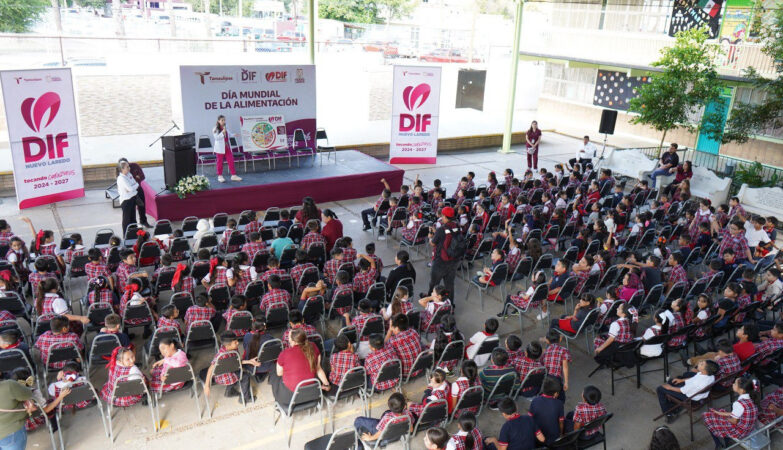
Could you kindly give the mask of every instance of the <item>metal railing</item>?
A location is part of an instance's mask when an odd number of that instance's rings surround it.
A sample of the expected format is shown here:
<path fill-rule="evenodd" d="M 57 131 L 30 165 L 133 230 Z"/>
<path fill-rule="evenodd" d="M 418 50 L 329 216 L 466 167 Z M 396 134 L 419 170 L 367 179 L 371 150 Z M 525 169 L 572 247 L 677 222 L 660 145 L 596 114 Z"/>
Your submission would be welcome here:
<path fill-rule="evenodd" d="M 680 161 L 691 161 L 694 167 L 699 166 L 704 167 L 712 171 L 717 175 L 721 177 L 727 177 L 732 179 L 730 193 L 732 195 L 736 194 L 741 187 L 741 182 L 734 177 L 738 168 L 746 169 L 755 164 L 760 164 L 761 169 L 759 173 L 759 177 L 763 184 L 770 184 L 776 180 L 779 184 L 783 179 L 783 168 L 731 156 L 705 152 L 692 148 L 684 147 L 678 149 L 678 153 Z M 623 148 L 615 149 L 615 151 L 634 150 L 640 151 L 646 156 L 653 160 L 658 160 L 661 151 L 666 151 L 657 147 L 643 147 Z"/>

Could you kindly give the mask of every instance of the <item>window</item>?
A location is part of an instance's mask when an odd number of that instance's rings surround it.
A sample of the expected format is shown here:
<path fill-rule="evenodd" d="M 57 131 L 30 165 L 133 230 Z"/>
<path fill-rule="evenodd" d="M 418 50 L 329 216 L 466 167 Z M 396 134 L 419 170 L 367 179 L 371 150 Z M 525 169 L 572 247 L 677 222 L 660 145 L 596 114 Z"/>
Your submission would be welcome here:
<path fill-rule="evenodd" d="M 543 93 L 549 95 L 581 103 L 592 104 L 592 100 L 594 92 L 597 69 L 585 68 L 569 68 L 562 64 L 546 63 Z"/>
<path fill-rule="evenodd" d="M 765 101 L 768 94 L 765 91 L 758 89 L 746 87 L 737 87 L 735 90 L 735 104 L 759 104 Z M 783 139 L 783 125 L 779 126 L 773 124 L 759 134 L 762 136 L 780 139 Z M 779 117 L 779 121 L 783 124 L 783 117 Z"/>

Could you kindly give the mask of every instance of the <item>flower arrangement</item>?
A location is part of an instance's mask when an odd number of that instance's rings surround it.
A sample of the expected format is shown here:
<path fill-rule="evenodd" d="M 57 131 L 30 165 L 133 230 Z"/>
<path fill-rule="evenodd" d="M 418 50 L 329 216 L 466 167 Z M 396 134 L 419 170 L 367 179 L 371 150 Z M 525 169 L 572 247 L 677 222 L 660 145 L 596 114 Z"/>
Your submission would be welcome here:
<path fill-rule="evenodd" d="M 209 181 L 205 176 L 199 175 L 193 175 L 195 176 L 185 177 L 179 180 L 177 184 L 174 188 L 174 191 L 180 199 L 187 197 L 186 195 L 195 193 L 199 191 L 206 190 L 210 187 Z"/>

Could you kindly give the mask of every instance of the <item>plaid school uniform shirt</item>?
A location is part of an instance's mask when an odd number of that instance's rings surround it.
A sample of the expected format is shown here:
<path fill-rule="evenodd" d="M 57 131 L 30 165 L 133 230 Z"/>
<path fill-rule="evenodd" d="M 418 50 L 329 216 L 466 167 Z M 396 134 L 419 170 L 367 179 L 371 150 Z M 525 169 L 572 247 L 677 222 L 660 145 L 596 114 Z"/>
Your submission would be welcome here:
<path fill-rule="evenodd" d="M 127 284 L 131 274 L 132 274 L 136 271 L 136 267 L 128 264 L 123 261 L 121 261 L 116 271 L 117 281 L 117 287 L 120 291 L 124 290 Z"/>
<path fill-rule="evenodd" d="M 673 267 L 669 274 L 669 278 L 668 279 L 672 286 L 678 283 L 684 282 L 687 290 L 688 284 L 687 273 L 682 265 L 678 265 Z"/>
<path fill-rule="evenodd" d="M 744 233 L 740 232 L 733 236 L 728 230 L 723 230 L 721 242 L 718 254 L 722 257 L 726 249 L 730 248 L 735 252 L 736 260 L 745 260 L 748 249 L 747 239 L 745 238 Z"/>
<path fill-rule="evenodd" d="M 11 321 L 15 321 L 16 317 L 11 313 L 5 310 L 0 310 L 0 322 Z"/>
<path fill-rule="evenodd" d="M 752 302 L 751 296 L 747 294 L 744 294 L 739 296 L 736 302 L 739 309 L 741 309 L 751 304 Z M 747 313 L 738 313 L 733 320 L 736 322 L 743 322 L 745 317 Z"/>
<path fill-rule="evenodd" d="M 368 255 L 373 261 L 375 263 L 376 279 L 377 280 L 379 279 L 384 266 L 383 267 L 383 262 L 380 256 L 374 254 L 372 255 Z"/>
<path fill-rule="evenodd" d="M 359 358 L 356 353 L 345 350 L 340 352 L 333 352 L 330 357 L 331 372 L 329 374 L 329 380 L 331 384 L 338 386 L 347 372 L 352 369 L 359 366 Z"/>
<path fill-rule="evenodd" d="M 53 242 L 51 243 L 41 245 L 38 252 L 38 256 L 45 255 L 56 256 L 57 244 Z"/>
<path fill-rule="evenodd" d="M 242 246 L 241 251 L 249 255 L 252 259 L 257 252 L 264 251 L 266 248 L 265 242 L 261 241 L 259 242 L 247 242 Z"/>
<path fill-rule="evenodd" d="M 368 355 L 365 361 L 365 368 L 371 382 L 375 387 L 375 391 L 384 391 L 396 385 L 398 380 L 394 379 L 381 382 L 375 384 L 383 364 L 387 361 L 396 358 L 396 355 L 394 351 L 386 347 L 383 348 L 373 352 Z"/>
<path fill-rule="evenodd" d="M 15 235 L 13 232 L 9 231 L 0 231 L 0 244 L 9 245 L 10 245 L 10 241 Z"/>
<path fill-rule="evenodd" d="M 199 321 L 209 321 L 213 317 L 216 312 L 215 308 L 193 305 L 187 309 L 184 318 L 186 329 L 189 329 L 194 322 Z"/>
<path fill-rule="evenodd" d="M 414 242 L 417 233 L 422 223 L 422 219 L 416 219 L 412 221 L 411 226 L 407 226 L 401 229 L 401 233 L 402 239 L 403 239 L 409 242 Z"/>
<path fill-rule="evenodd" d="M 28 280 L 31 286 L 33 294 L 37 292 L 39 284 L 44 280 L 48 278 L 58 278 L 56 272 L 31 272 L 29 275 Z"/>
<path fill-rule="evenodd" d="M 441 400 L 447 400 L 450 396 L 450 386 L 448 382 L 444 381 L 441 386 L 435 389 L 431 389 L 430 394 L 420 403 L 410 403 L 408 408 L 415 417 L 419 417 L 422 413 L 426 405 L 434 401 Z"/>
<path fill-rule="evenodd" d="M 418 333 L 414 330 L 410 328 L 395 335 L 390 336 L 386 344 L 395 351 L 402 364 L 402 374 L 405 378 L 410 372 L 416 359 L 421 351 L 421 341 Z M 415 376 L 418 375 L 421 371 L 412 374 Z"/>
<path fill-rule="evenodd" d="M 507 263 L 509 271 L 514 271 L 522 257 L 522 251 L 518 248 L 510 250 L 506 256 L 505 261 Z"/>
<path fill-rule="evenodd" d="M 764 397 L 760 405 L 758 418 L 764 425 L 768 424 L 776 419 L 775 413 L 768 408 L 772 405 L 778 408 L 783 408 L 783 387 L 781 387 Z"/>
<path fill-rule="evenodd" d="M 157 329 L 164 329 L 173 330 L 177 331 L 180 335 L 184 335 L 182 330 L 181 325 L 178 321 L 174 319 L 170 319 L 166 317 L 161 315 L 158 319 L 157 324 Z"/>
<path fill-rule="evenodd" d="M 353 287 L 354 291 L 360 294 L 366 294 L 371 286 L 375 283 L 377 276 L 377 271 L 371 268 L 366 271 L 360 272 L 355 275 L 353 282 Z"/>
<path fill-rule="evenodd" d="M 743 217 L 747 217 L 747 214 L 745 210 L 742 206 L 738 204 L 738 205 L 730 207 L 728 215 L 729 219 L 739 214 L 743 216 Z"/>
<path fill-rule="evenodd" d="M 181 282 L 179 286 L 173 289 L 175 293 L 184 292 L 189 293 L 193 298 L 196 286 L 196 281 L 193 277 L 189 276 L 185 276 L 181 278 Z"/>
<path fill-rule="evenodd" d="M 213 375 L 212 382 L 216 384 L 225 386 L 234 384 L 238 382 L 239 378 L 237 374 L 232 372 L 231 372 L 220 375 Z M 209 366 L 215 366 L 219 360 L 228 358 L 233 356 L 237 351 L 229 351 L 223 346 L 221 346 L 218 351 L 218 352 L 212 360 Z"/>
<path fill-rule="evenodd" d="M 123 381 L 133 372 L 139 371 L 138 370 L 135 365 L 127 367 L 117 364 L 113 369 L 108 370 L 108 379 L 100 391 L 100 396 L 104 402 L 111 402 L 114 385 L 118 382 Z M 142 400 L 142 395 L 135 395 L 137 396 L 115 397 L 112 402 L 114 406 L 125 407 L 132 406 L 138 403 Z"/>
<path fill-rule="evenodd" d="M 245 290 L 252 280 L 251 281 L 252 276 L 250 272 L 251 267 L 242 266 L 245 268 L 236 269 L 232 269 L 230 273 L 231 274 L 231 278 L 235 280 L 235 284 L 232 289 L 237 294 L 244 294 Z"/>
<path fill-rule="evenodd" d="M 207 273 L 203 280 L 207 282 L 211 286 L 219 285 L 223 285 L 227 286 L 227 267 L 223 266 L 216 266 L 213 274 L 214 277 Z"/>
<path fill-rule="evenodd" d="M 399 423 L 405 420 L 406 416 L 412 425 L 415 421 L 410 411 L 406 408 L 401 414 L 396 414 L 390 411 L 387 411 L 381 416 L 380 420 L 376 426 L 376 432 L 380 432 L 382 433 L 385 428 L 390 425 Z"/>
<path fill-rule="evenodd" d="M 263 224 L 262 222 L 258 220 L 254 220 L 246 224 L 244 229 L 244 233 L 248 236 L 252 233 L 255 232 L 259 232 L 259 233 L 264 229 Z"/>
<path fill-rule="evenodd" d="M 67 248 L 64 253 L 63 259 L 67 264 L 71 264 L 72 261 L 75 256 L 81 256 L 86 254 L 87 250 L 84 246 L 77 246 L 74 248 Z"/>
<path fill-rule="evenodd" d="M 685 326 L 685 322 L 683 317 L 680 312 L 672 312 L 674 320 L 670 327 L 669 332 L 671 334 L 675 333 L 681 329 Z M 688 336 L 683 335 L 677 337 L 670 340 L 668 345 L 671 347 L 675 347 L 681 345 L 685 340 Z"/>
<path fill-rule="evenodd" d="M 290 273 L 291 278 L 294 284 L 298 285 L 302 274 L 308 269 L 316 267 L 314 264 L 308 262 L 306 263 L 298 264 L 291 268 Z"/>
<path fill-rule="evenodd" d="M 108 269 L 107 265 L 101 262 L 94 262 L 90 261 L 85 266 L 85 273 L 88 279 L 89 280 L 103 276 L 107 277 L 111 276 L 111 272 Z"/>
<path fill-rule="evenodd" d="M 482 450 L 486 447 L 483 446 L 484 439 L 481 433 L 478 428 L 474 428 L 470 433 L 473 438 L 474 446 L 468 449 L 466 445 L 466 441 L 467 433 L 460 431 L 453 435 L 451 437 L 450 443 L 453 443 L 455 450 Z"/>
<path fill-rule="evenodd" d="M 430 333 L 436 333 L 440 324 L 434 323 L 430 324 L 433 317 L 442 309 L 451 310 L 451 302 L 447 299 L 440 303 L 431 302 L 423 312 L 422 315 L 422 323 L 428 326 L 425 332 Z"/>
<path fill-rule="evenodd" d="M 97 302 L 100 303 L 107 303 L 112 306 L 114 299 L 113 293 L 109 288 L 104 288 L 97 291 L 89 291 L 88 298 L 89 306 Z"/>
<path fill-rule="evenodd" d="M 739 421 L 735 424 L 731 423 L 728 417 L 716 414 L 712 409 L 702 414 L 705 426 L 710 433 L 714 436 L 721 437 L 729 437 L 733 439 L 741 439 L 747 437 L 754 429 L 758 414 L 758 408 L 747 394 L 742 394 L 734 404 L 738 403 L 742 406 L 743 411 L 740 417 L 731 416 Z"/>
<path fill-rule="evenodd" d="M 278 268 L 271 268 L 259 275 L 259 280 L 265 283 L 268 281 L 271 276 L 276 275 L 280 276 L 288 274 L 286 270 Z"/>
<path fill-rule="evenodd" d="M 259 307 L 262 312 L 266 312 L 271 306 L 278 304 L 283 304 L 290 305 L 291 301 L 291 297 L 289 292 L 279 288 L 277 289 L 271 289 L 268 293 L 264 294 L 259 305 Z"/>
<path fill-rule="evenodd" d="M 380 317 L 379 315 L 370 313 L 360 313 L 352 319 L 351 323 L 356 329 L 357 333 L 361 333 L 362 330 L 366 323 L 372 318 L 376 317 Z M 362 341 L 369 341 L 369 336 L 361 336 L 360 339 Z"/>
<path fill-rule="evenodd" d="M 320 335 L 315 327 L 309 324 L 295 324 L 284 331 L 282 338 L 283 348 L 287 348 L 290 346 L 289 339 L 291 332 L 296 329 L 303 329 L 305 332 L 308 339 L 316 336 L 320 337 Z"/>
<path fill-rule="evenodd" d="M 335 282 L 336 276 L 340 266 L 342 264 L 342 260 L 336 259 L 329 259 L 324 266 L 323 276 L 329 285 L 333 285 Z"/>
<path fill-rule="evenodd" d="M 124 315 L 129 303 L 133 296 L 132 292 L 125 291 L 122 296 L 120 300 L 119 311 L 121 316 L 125 316 Z M 127 324 L 133 326 L 144 324 L 150 321 L 146 318 L 133 318 L 123 321 Z"/>
<path fill-rule="evenodd" d="M 574 272 L 572 271 L 569 276 L 577 277 L 577 283 L 574 289 L 575 294 L 576 293 L 580 292 L 583 286 L 589 277 L 590 273 L 589 271 L 582 271 Z"/>
<path fill-rule="evenodd" d="M 450 391 L 451 392 L 450 411 L 452 411 L 456 407 L 460 397 L 468 388 L 481 385 L 478 375 L 472 383 L 465 377 L 460 377 L 452 383 Z M 478 412 L 480 406 L 474 406 L 476 407 L 464 408 L 459 410 L 455 417 L 458 417 L 462 412 L 469 411 L 474 413 L 474 414 Z"/>
<path fill-rule="evenodd" d="M 222 314 L 223 320 L 224 318 L 226 325 L 227 329 L 231 319 L 231 318 L 235 316 L 240 311 L 233 308 L 229 308 Z M 243 336 L 251 331 L 248 329 L 236 329 L 230 331 L 236 336 Z"/>
<path fill-rule="evenodd" d="M 763 358 L 766 358 L 770 356 L 776 351 L 783 347 L 783 339 L 775 339 L 770 337 L 769 339 L 763 340 L 757 344 L 755 348 L 757 353 L 763 354 Z"/>
<path fill-rule="evenodd" d="M 581 424 L 583 426 L 592 421 L 607 414 L 607 410 L 601 402 L 591 405 L 585 402 L 579 402 L 574 411 L 573 422 Z M 601 430 L 598 427 L 584 432 L 584 437 L 590 437 Z"/>
<path fill-rule="evenodd" d="M 309 249 L 310 246 L 314 244 L 320 244 L 325 246 L 325 238 L 320 233 L 316 231 L 317 232 L 309 231 L 302 239 L 301 244 L 301 248 L 305 249 Z"/>
<path fill-rule="evenodd" d="M 345 262 L 353 263 L 357 258 L 358 253 L 357 250 L 351 247 L 344 247 L 343 250 L 343 256 L 342 260 L 345 264 Z"/>
<path fill-rule="evenodd" d="M 42 303 L 42 309 L 41 316 L 52 316 L 56 314 L 53 308 L 53 304 L 56 300 L 61 298 L 59 294 L 53 293 L 46 293 Z"/>
<path fill-rule="evenodd" d="M 718 379 L 737 372 L 741 370 L 741 362 L 735 353 L 732 353 L 722 358 L 716 358 L 715 361 L 718 365 L 719 369 L 716 379 Z M 731 388 L 734 380 L 728 379 L 721 382 L 721 385 L 726 388 Z"/>
<path fill-rule="evenodd" d="M 572 362 L 572 357 L 569 350 L 556 343 L 548 345 L 542 356 L 543 364 L 548 374 L 562 379 L 563 375 L 563 362 Z"/>
<path fill-rule="evenodd" d="M 41 356 L 41 360 L 45 362 L 48 357 L 50 348 L 55 347 L 53 348 L 72 347 L 76 347 L 80 352 L 85 348 L 79 336 L 72 332 L 68 332 L 59 334 L 55 334 L 50 330 L 49 330 L 39 336 L 34 345 L 40 352 Z M 47 366 L 51 369 L 60 369 L 64 367 L 67 362 L 64 361 L 52 363 Z"/>

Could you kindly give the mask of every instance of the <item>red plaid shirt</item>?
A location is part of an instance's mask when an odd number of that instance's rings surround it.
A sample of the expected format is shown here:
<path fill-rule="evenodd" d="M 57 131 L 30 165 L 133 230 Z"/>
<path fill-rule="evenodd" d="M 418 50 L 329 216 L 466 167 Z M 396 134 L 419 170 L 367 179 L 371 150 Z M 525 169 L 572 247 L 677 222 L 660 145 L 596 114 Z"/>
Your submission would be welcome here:
<path fill-rule="evenodd" d="M 738 205 L 730 207 L 729 212 L 728 214 L 729 218 L 733 217 L 738 214 L 742 215 L 743 217 L 747 217 L 747 214 L 745 210 L 742 206 L 738 204 Z"/>
<path fill-rule="evenodd" d="M 262 222 L 255 220 L 257 221 L 252 221 L 246 224 L 244 231 L 245 234 L 248 235 L 254 232 L 259 232 L 259 233 L 264 229 L 263 224 Z"/>
<path fill-rule="evenodd" d="M 117 281 L 119 291 L 123 291 L 131 275 L 136 271 L 136 267 L 129 265 L 123 261 L 124 262 L 120 262 L 119 266 L 116 271 Z"/>
<path fill-rule="evenodd" d="M 56 243 L 52 242 L 53 243 L 44 244 L 39 248 L 38 255 L 48 255 L 55 256 L 56 254 L 57 247 Z"/>
<path fill-rule="evenodd" d="M 771 404 L 779 408 L 783 408 L 783 387 L 780 387 L 775 391 L 765 396 L 761 403 L 759 410 L 759 419 L 764 425 L 768 424 L 776 419 L 776 414 L 768 408 Z"/>
<path fill-rule="evenodd" d="M 69 264 L 72 262 L 74 256 L 86 255 L 87 250 L 83 245 L 81 248 L 77 248 L 71 249 L 70 247 L 65 250 L 63 258 L 66 263 Z"/>
<path fill-rule="evenodd" d="M 350 247 L 344 247 L 343 250 L 343 256 L 342 261 L 344 262 L 348 262 L 352 263 L 356 260 L 358 253 L 354 248 Z"/>
<path fill-rule="evenodd" d="M 188 308 L 185 314 L 184 319 L 185 325 L 188 330 L 192 324 L 197 321 L 209 321 L 213 317 L 216 312 L 215 308 L 209 307 L 205 307 L 195 305 Z"/>
<path fill-rule="evenodd" d="M 380 207 L 384 200 L 386 200 L 382 194 L 376 201 L 374 205 L 374 209 L 376 210 Z"/>
<path fill-rule="evenodd" d="M 333 303 L 337 297 L 346 293 L 353 295 L 353 289 L 351 283 L 347 283 L 347 284 L 336 286 L 334 290 L 332 298 Z M 351 307 L 342 307 L 336 309 L 336 312 L 341 315 L 351 310 Z"/>
<path fill-rule="evenodd" d="M 109 277 L 111 274 L 108 269 L 107 265 L 101 262 L 96 263 L 94 262 L 88 262 L 85 266 L 85 272 L 88 279 L 92 279 L 101 276 Z"/>
<path fill-rule="evenodd" d="M 508 271 L 513 272 L 516 268 L 524 253 L 518 248 L 513 250 L 509 251 L 505 259 L 508 266 Z"/>
<path fill-rule="evenodd" d="M 228 308 L 222 315 L 225 321 L 226 325 L 225 324 L 226 329 L 227 329 L 232 317 L 236 315 L 240 311 L 233 308 Z M 231 332 L 237 336 L 243 336 L 251 331 L 248 329 L 236 329 Z"/>
<path fill-rule="evenodd" d="M 741 368 L 741 362 L 735 353 L 731 353 L 725 357 L 715 359 L 719 367 L 719 370 L 716 379 L 724 377 L 730 374 L 738 372 Z M 734 380 L 728 378 L 721 383 L 724 387 L 728 388 L 732 386 Z"/>
<path fill-rule="evenodd" d="M 42 334 L 36 341 L 34 345 L 40 352 L 42 361 L 46 361 L 51 346 L 56 345 L 56 348 L 60 348 L 72 346 L 77 348 L 81 352 L 84 347 L 80 338 L 77 334 L 70 332 L 59 334 L 55 334 L 50 330 Z M 65 366 L 66 362 L 64 361 L 49 364 L 49 368 L 53 368 L 60 369 Z"/>
<path fill-rule="evenodd" d="M 386 343 L 386 346 L 394 349 L 402 364 L 402 372 L 403 378 L 408 375 L 416 359 L 421 351 L 421 342 L 419 334 L 413 329 L 410 328 L 390 337 Z M 415 376 L 421 371 L 412 374 Z"/>
<path fill-rule="evenodd" d="M 356 273 L 353 282 L 353 288 L 355 292 L 362 294 L 366 294 L 371 286 L 376 282 L 377 273 L 375 269 L 370 268 L 366 271 Z"/>
<path fill-rule="evenodd" d="M 585 402 L 579 402 L 574 411 L 573 422 L 581 424 L 583 426 L 592 421 L 607 414 L 607 410 L 605 409 L 604 405 L 599 402 L 594 405 L 591 405 Z M 600 431 L 599 427 L 584 432 L 585 437 L 589 437 Z"/>
<path fill-rule="evenodd" d="M 668 280 L 673 287 L 677 283 L 684 282 L 686 285 L 686 290 L 688 285 L 687 272 L 682 266 L 678 264 L 678 265 L 673 267 L 669 274 Z"/>
<path fill-rule="evenodd" d="M 400 415 L 396 414 L 390 411 L 387 411 L 381 416 L 380 420 L 376 426 L 376 432 L 382 432 L 385 428 L 391 424 L 395 424 L 405 420 L 406 416 L 412 425 L 414 420 L 414 419 L 407 407 Z"/>
<path fill-rule="evenodd" d="M 356 328 L 357 333 L 361 333 L 363 328 L 368 321 L 372 318 L 379 318 L 382 320 L 379 315 L 371 313 L 360 313 L 351 320 L 351 324 Z M 360 336 L 360 341 L 365 341 L 369 340 L 369 336 Z"/>
<path fill-rule="evenodd" d="M 324 268 L 324 277 L 328 283 L 328 284 L 332 285 L 335 283 L 336 275 L 339 270 L 340 265 L 342 264 L 342 260 L 338 259 L 330 259 L 325 263 Z"/>
<path fill-rule="evenodd" d="M 350 351 L 346 350 L 341 352 L 331 353 L 330 360 L 331 371 L 329 374 L 329 379 L 332 384 L 336 386 L 340 384 L 345 374 L 352 369 L 359 366 L 359 358 L 357 354 Z"/>
<path fill-rule="evenodd" d="M 284 331 L 282 338 L 283 348 L 288 348 L 290 345 L 289 341 L 290 333 L 295 329 L 300 329 L 300 328 L 304 330 L 308 338 L 319 336 L 320 338 L 320 335 L 315 327 L 309 324 L 295 324 Z"/>
<path fill-rule="evenodd" d="M 196 280 L 190 276 L 186 276 L 181 279 L 181 284 L 177 287 L 173 288 L 175 293 L 184 292 L 188 292 L 191 296 L 195 296 L 194 295 L 196 284 Z"/>
<path fill-rule="evenodd" d="M 519 375 L 519 379 L 523 381 L 527 375 L 529 373 L 533 370 L 544 366 L 537 360 L 531 359 L 524 354 L 524 352 L 520 352 L 519 358 L 510 359 L 509 362 L 514 368 Z"/>
<path fill-rule="evenodd" d="M 247 254 L 252 259 L 257 252 L 266 250 L 266 244 L 262 241 L 259 242 L 247 242 L 242 246 L 241 251 Z"/>
<path fill-rule="evenodd" d="M 783 347 L 783 339 L 779 339 L 769 338 L 758 343 L 755 348 L 757 353 L 764 355 L 764 358 L 769 357 L 773 353 Z"/>
<path fill-rule="evenodd" d="M 118 364 L 114 368 L 108 371 L 108 379 L 101 390 L 100 395 L 103 401 L 108 402 L 112 401 L 112 394 L 115 383 L 123 381 L 131 372 L 136 366 L 134 365 L 126 367 Z M 117 397 L 113 399 L 113 406 L 127 407 L 134 405 L 142 400 L 142 395 L 135 396 Z"/>
<path fill-rule="evenodd" d="M 456 450 L 483 450 L 483 444 L 484 440 L 482 435 L 478 428 L 474 428 L 470 433 L 473 438 L 474 446 L 468 449 L 466 445 L 466 440 L 467 434 L 463 435 L 459 432 L 451 436 L 450 442 L 453 443 Z"/>
<path fill-rule="evenodd" d="M 5 310 L 0 310 L 0 322 L 11 321 L 15 321 L 16 317 L 11 313 Z"/>
<path fill-rule="evenodd" d="M 580 292 L 583 286 L 589 277 L 590 273 L 589 271 L 584 271 L 574 272 L 572 271 L 569 276 L 577 277 L 577 283 L 574 292 L 576 293 Z"/>
<path fill-rule="evenodd" d="M 310 245 L 317 243 L 321 244 L 325 246 L 325 238 L 318 232 L 314 232 L 310 231 L 302 239 L 301 244 L 301 248 L 305 249 L 309 249 Z"/>
<path fill-rule="evenodd" d="M 739 309 L 741 309 L 751 304 L 752 300 L 750 295 L 745 294 L 739 296 L 736 302 Z M 735 316 L 734 321 L 737 322 L 743 322 L 745 317 L 746 313 L 740 313 Z"/>
<path fill-rule="evenodd" d="M 58 279 L 57 274 L 53 272 L 31 272 L 29 275 L 28 280 L 31 286 L 33 293 L 37 293 L 38 285 L 44 280 L 48 278 L 53 278 Z"/>
<path fill-rule="evenodd" d="M 294 284 L 298 286 L 301 276 L 307 269 L 316 267 L 311 263 L 307 262 L 307 263 L 298 264 L 291 268 L 290 273 L 291 278 Z"/>
<path fill-rule="evenodd" d="M 259 307 L 262 312 L 266 311 L 272 306 L 276 304 L 283 304 L 290 305 L 291 301 L 291 297 L 289 293 L 282 289 L 273 289 L 263 295 Z"/>
<path fill-rule="evenodd" d="M 410 242 L 414 242 L 417 233 L 422 223 L 422 219 L 417 219 L 413 221 L 413 226 L 409 227 L 403 227 L 401 233 L 402 238 Z"/>
<path fill-rule="evenodd" d="M 376 384 L 375 381 L 378 377 L 382 366 L 386 361 L 397 358 L 395 352 L 389 348 L 385 347 L 373 352 L 368 355 L 365 361 L 365 368 L 371 382 L 375 387 L 375 391 L 384 391 L 394 387 L 399 380 L 395 379 L 384 381 Z"/>
<path fill-rule="evenodd" d="M 670 325 L 669 333 L 671 334 L 675 333 L 681 329 L 685 326 L 685 322 L 683 316 L 680 312 L 673 312 L 674 322 Z M 669 341 L 669 346 L 674 347 L 681 345 L 685 340 L 688 336 L 683 335 L 678 337 L 674 338 Z"/>
<path fill-rule="evenodd" d="M 277 268 L 271 268 L 259 275 L 258 279 L 261 281 L 266 283 L 272 275 L 279 275 L 277 276 L 287 275 L 287 271 L 283 269 Z"/>
<path fill-rule="evenodd" d="M 172 329 L 177 331 L 181 335 L 183 334 L 182 330 L 181 325 L 178 321 L 174 319 L 170 319 L 166 317 L 161 315 L 157 322 L 157 329 Z"/>
<path fill-rule="evenodd" d="M 569 350 L 556 343 L 548 345 L 542 356 L 543 364 L 546 369 L 548 375 L 550 375 L 562 378 L 563 374 L 563 362 L 572 362 L 572 357 Z"/>
<path fill-rule="evenodd" d="M 729 248 L 733 249 L 738 260 L 746 259 L 747 251 L 748 253 L 748 244 L 744 234 L 741 230 L 736 235 L 732 235 L 728 230 L 723 230 L 721 242 L 719 249 L 719 256 L 722 257 L 725 250 Z"/>
<path fill-rule="evenodd" d="M 220 375 L 214 375 L 212 380 L 214 384 L 223 385 L 232 385 L 238 382 L 239 378 L 236 373 L 231 372 Z M 223 346 L 221 346 L 218 351 L 218 352 L 212 360 L 209 366 L 214 366 L 217 364 L 218 360 L 232 357 L 239 354 L 235 351 L 229 351 Z"/>
<path fill-rule="evenodd" d="M 88 300 L 90 305 L 91 305 L 97 302 L 102 303 L 108 303 L 109 305 L 113 304 L 114 296 L 113 298 L 113 293 L 109 288 L 105 288 L 98 291 L 90 291 L 88 295 Z"/>

